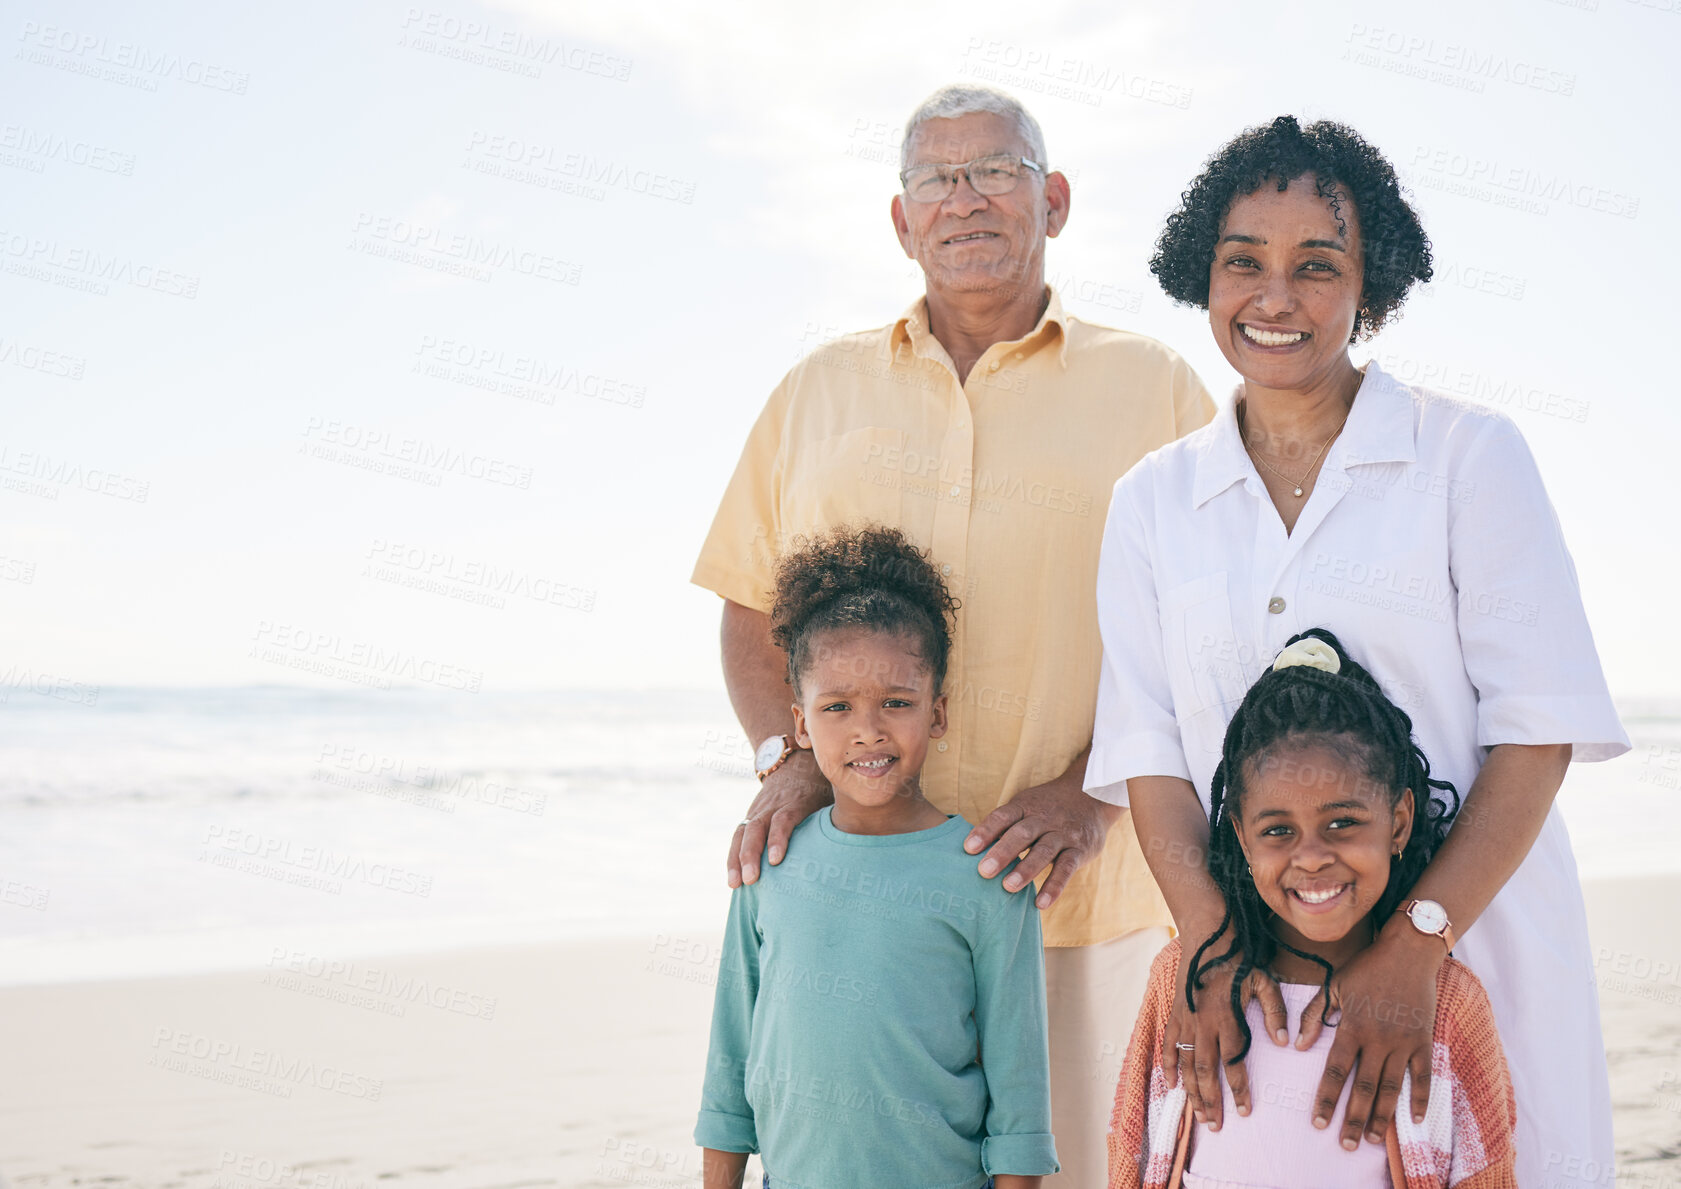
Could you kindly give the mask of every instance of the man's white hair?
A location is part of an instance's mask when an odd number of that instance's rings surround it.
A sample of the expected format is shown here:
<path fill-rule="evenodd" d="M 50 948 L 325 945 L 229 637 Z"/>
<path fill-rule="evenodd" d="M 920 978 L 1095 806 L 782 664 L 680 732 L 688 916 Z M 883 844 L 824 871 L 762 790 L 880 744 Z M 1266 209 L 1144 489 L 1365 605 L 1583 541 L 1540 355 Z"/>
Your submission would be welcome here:
<path fill-rule="evenodd" d="M 1043 135 L 1039 124 L 1020 102 L 1000 89 L 984 86 L 955 84 L 940 88 L 923 101 L 914 111 L 907 122 L 901 146 L 901 173 L 909 166 L 912 140 L 920 125 L 932 119 L 950 119 L 981 112 L 998 114 L 1012 120 L 1029 147 L 1032 159 L 1039 165 L 1048 167 Z"/>

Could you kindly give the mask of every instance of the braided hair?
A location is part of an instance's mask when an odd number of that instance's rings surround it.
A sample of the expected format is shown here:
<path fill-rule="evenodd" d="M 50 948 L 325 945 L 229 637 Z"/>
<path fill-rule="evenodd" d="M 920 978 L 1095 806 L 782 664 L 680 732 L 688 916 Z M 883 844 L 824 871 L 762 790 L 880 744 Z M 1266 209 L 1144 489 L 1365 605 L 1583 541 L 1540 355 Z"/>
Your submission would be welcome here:
<path fill-rule="evenodd" d="M 1227 1062 L 1239 1063 L 1247 1053 L 1252 1035 L 1241 1002 L 1241 987 L 1251 970 L 1268 968 L 1281 947 L 1324 969 L 1325 1013 L 1329 1008 L 1331 964 L 1281 941 L 1272 928 L 1276 916 L 1259 895 L 1235 829 L 1247 778 L 1274 754 L 1305 745 L 1322 746 L 1356 768 L 1375 787 L 1386 792 L 1392 809 L 1408 788 L 1415 793 L 1415 820 L 1401 855 L 1391 863 L 1388 882 L 1375 907 L 1375 920 L 1385 920 L 1401 903 L 1444 840 L 1461 799 L 1451 783 L 1430 777 L 1429 762 L 1412 738 L 1412 719 L 1393 703 L 1329 630 L 1316 627 L 1289 640 L 1318 639 L 1334 649 L 1341 663 L 1337 673 L 1302 665 L 1267 671 L 1249 690 L 1227 728 L 1221 759 L 1212 779 L 1208 868 L 1225 901 L 1225 915 L 1215 932 L 1197 948 L 1190 963 L 1185 994 L 1191 1011 L 1195 1011 L 1194 992 L 1211 969 L 1235 958 L 1237 965 L 1231 986 L 1231 1007 L 1244 1038 L 1243 1048 Z M 1229 926 L 1232 942 L 1220 955 L 1202 959 Z M 1432 789 L 1448 795 L 1453 804 L 1430 794 Z"/>
<path fill-rule="evenodd" d="M 944 683 L 950 650 L 949 619 L 958 607 L 935 566 L 898 529 L 877 525 L 841 529 L 801 542 L 777 562 L 775 599 L 771 614 L 773 640 L 787 652 L 789 681 L 797 698 L 801 690 L 801 676 L 812 662 L 815 640 L 828 632 L 861 629 L 909 637 L 934 676 L 931 696 L 938 696 Z"/>

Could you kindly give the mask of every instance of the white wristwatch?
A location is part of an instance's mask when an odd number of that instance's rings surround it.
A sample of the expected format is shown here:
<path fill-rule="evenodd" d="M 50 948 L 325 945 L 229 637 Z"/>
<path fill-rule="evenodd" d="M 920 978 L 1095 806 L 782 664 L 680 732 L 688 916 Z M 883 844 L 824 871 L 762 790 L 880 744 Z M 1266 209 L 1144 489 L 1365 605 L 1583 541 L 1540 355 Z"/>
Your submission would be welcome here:
<path fill-rule="evenodd" d="M 1424 934 L 1440 937 L 1450 954 L 1454 946 L 1455 935 L 1445 909 L 1439 902 L 1425 899 L 1413 899 L 1401 903 L 1396 911 L 1406 914 L 1413 926 Z"/>
<path fill-rule="evenodd" d="M 782 765 L 797 748 L 791 736 L 777 735 L 768 738 L 759 745 L 755 753 L 754 764 L 758 779 L 762 782 Z"/>

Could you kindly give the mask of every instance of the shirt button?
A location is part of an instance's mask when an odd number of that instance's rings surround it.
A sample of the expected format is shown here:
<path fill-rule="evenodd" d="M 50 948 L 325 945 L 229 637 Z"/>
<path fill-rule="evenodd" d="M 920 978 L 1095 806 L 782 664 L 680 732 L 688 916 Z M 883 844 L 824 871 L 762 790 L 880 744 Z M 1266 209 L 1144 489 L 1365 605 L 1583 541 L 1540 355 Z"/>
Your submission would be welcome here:
<path fill-rule="evenodd" d="M 995 359 L 989 365 L 989 371 L 994 372 L 998 371 L 1001 365 L 999 361 Z"/>
<path fill-rule="evenodd" d="M 957 485 L 953 485 L 950 490 L 950 494 L 955 497 L 961 494 L 961 488 Z"/>
<path fill-rule="evenodd" d="M 942 576 L 950 576 L 952 569 L 951 564 L 943 564 L 941 567 Z"/>
<path fill-rule="evenodd" d="M 936 749 L 941 752 L 948 750 L 948 743 L 942 739 L 936 745 Z"/>
<path fill-rule="evenodd" d="M 1267 607 L 1269 613 L 1276 614 L 1282 613 L 1286 607 L 1286 601 L 1281 597 L 1275 596 L 1269 600 Z"/>

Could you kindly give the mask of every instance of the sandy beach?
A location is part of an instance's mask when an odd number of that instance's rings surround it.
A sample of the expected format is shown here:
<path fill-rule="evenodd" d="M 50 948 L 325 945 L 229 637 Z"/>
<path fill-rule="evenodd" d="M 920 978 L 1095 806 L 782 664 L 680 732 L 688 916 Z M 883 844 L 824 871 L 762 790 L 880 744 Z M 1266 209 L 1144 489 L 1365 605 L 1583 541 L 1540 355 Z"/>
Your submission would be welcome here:
<path fill-rule="evenodd" d="M 263 970 L 203 976 L 0 990 L 0 1046 L 8 1074 L 0 1087 L 0 1178 L 11 1189 L 127 1184 L 185 1189 L 514 1189 L 520 1187 L 698 1186 L 699 1156 L 690 1139 L 706 1043 L 718 934 L 651 934 L 623 939 L 336 962 L 278 949 Z M 1588 894 L 1616 1114 L 1620 1185 L 1654 1188 L 1681 1179 L 1681 876 L 1591 883 Z"/>

